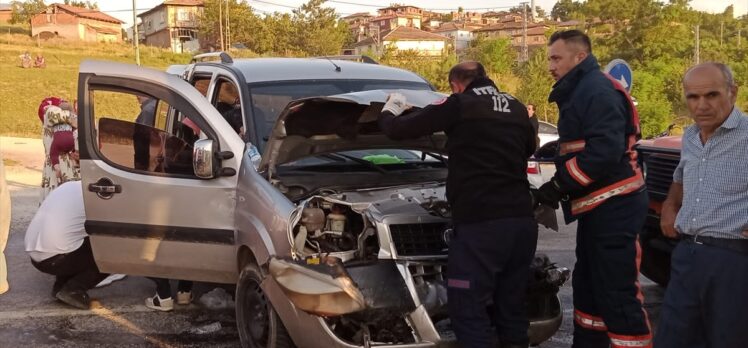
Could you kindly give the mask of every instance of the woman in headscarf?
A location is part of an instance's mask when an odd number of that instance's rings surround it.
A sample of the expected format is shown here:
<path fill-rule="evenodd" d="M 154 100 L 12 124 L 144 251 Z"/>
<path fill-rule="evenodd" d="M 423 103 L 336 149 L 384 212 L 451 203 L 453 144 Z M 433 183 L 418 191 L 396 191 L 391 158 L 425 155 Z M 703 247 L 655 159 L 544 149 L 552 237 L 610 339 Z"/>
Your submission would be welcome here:
<path fill-rule="evenodd" d="M 42 184 L 41 201 L 45 198 L 49 192 L 53 190 L 62 183 L 73 180 L 80 180 L 77 147 L 77 118 L 70 103 L 60 98 L 52 97 L 43 100 L 39 108 L 39 116 L 42 123 L 42 138 L 45 150 L 45 162 L 42 174 Z"/>

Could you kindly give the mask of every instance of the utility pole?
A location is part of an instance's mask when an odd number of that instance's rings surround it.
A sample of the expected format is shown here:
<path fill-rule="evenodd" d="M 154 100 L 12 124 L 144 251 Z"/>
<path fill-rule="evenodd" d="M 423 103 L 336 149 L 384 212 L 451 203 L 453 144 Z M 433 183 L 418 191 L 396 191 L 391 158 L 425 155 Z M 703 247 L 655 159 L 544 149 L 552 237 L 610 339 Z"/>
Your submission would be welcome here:
<path fill-rule="evenodd" d="M 133 11 L 132 9 L 133 15 L 133 39 L 135 51 L 135 55 L 136 63 L 139 67 L 140 66 L 140 62 L 139 41 L 139 37 L 137 21 L 136 2 L 136 0 L 132 0 L 133 6 Z"/>
<path fill-rule="evenodd" d="M 531 0 L 530 4 L 531 8 L 531 22 L 535 23 L 537 20 L 537 14 L 536 9 L 535 0 Z"/>
<path fill-rule="evenodd" d="M 740 48 L 741 46 L 741 30 L 743 29 L 738 29 L 738 34 L 737 47 Z"/>
<path fill-rule="evenodd" d="M 231 46 L 230 31 L 230 25 L 229 6 L 230 0 L 227 0 L 226 3 L 226 49 L 229 50 Z"/>
<path fill-rule="evenodd" d="M 694 56 L 695 64 L 700 64 L 700 26 L 696 24 L 695 29 L 695 49 Z"/>
<path fill-rule="evenodd" d="M 528 60 L 528 56 L 527 33 L 527 2 L 522 2 L 521 5 L 523 9 L 523 27 L 522 42 L 520 61 L 525 62 Z"/>
<path fill-rule="evenodd" d="M 223 20 L 223 13 L 222 15 L 223 9 L 222 4 L 219 3 L 219 29 L 220 43 L 221 51 L 225 51 L 224 45 Z"/>
<path fill-rule="evenodd" d="M 720 48 L 722 48 L 723 42 L 724 23 L 724 22 L 725 21 L 721 21 L 720 26 Z"/>

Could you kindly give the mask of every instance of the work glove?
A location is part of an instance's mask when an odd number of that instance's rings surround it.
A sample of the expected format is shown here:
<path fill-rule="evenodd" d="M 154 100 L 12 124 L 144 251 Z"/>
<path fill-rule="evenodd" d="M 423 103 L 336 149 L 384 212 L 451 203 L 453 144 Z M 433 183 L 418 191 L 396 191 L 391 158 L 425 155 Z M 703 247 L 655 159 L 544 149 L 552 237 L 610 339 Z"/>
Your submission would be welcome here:
<path fill-rule="evenodd" d="M 391 112 L 394 116 L 398 116 L 402 114 L 406 109 L 408 109 L 406 97 L 399 93 L 391 93 L 388 97 L 386 102 L 381 112 Z"/>
<path fill-rule="evenodd" d="M 556 178 L 554 176 L 550 181 L 544 184 L 538 189 L 535 197 L 538 203 L 547 205 L 555 209 L 559 209 L 559 202 L 566 196 L 561 190 Z"/>

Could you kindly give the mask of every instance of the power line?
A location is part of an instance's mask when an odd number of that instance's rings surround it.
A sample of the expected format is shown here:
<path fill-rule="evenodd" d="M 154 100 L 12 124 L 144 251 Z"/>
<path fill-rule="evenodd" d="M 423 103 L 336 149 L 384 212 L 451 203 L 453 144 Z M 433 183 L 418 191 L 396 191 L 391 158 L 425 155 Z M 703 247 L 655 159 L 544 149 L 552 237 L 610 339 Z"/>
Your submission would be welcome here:
<path fill-rule="evenodd" d="M 326 0 L 326 2 L 333 3 L 349 5 L 365 7 L 378 8 L 384 8 L 387 7 L 380 4 L 375 4 L 354 2 L 339 0 Z M 467 8 L 463 8 L 464 11 L 491 10 L 494 9 L 507 9 L 512 8 L 517 6 L 493 6 L 489 7 L 483 7 Z M 280 7 L 296 9 L 301 6 L 295 6 L 262 0 L 252 0 L 252 2 L 256 2 Z M 428 11 L 449 11 L 456 10 L 459 8 L 420 8 Z"/>

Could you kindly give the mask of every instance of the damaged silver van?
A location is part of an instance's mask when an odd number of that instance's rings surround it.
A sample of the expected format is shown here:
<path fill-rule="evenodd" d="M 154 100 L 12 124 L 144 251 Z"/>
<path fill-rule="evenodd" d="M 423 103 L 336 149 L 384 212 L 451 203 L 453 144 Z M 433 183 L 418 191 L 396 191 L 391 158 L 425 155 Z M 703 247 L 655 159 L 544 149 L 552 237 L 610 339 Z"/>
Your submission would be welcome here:
<path fill-rule="evenodd" d="M 216 62 L 192 62 L 180 76 L 127 64 L 88 61 L 81 64 L 79 79 L 79 138 L 87 228 L 97 264 L 103 272 L 236 284 L 236 316 L 242 347 L 446 347 L 455 345 L 446 310 L 445 268 L 450 236 L 450 210 L 445 200 L 446 158 L 444 133 L 407 141 L 391 141 L 379 131 L 376 120 L 388 92 L 402 92 L 417 109 L 443 97 L 427 82 L 412 72 L 377 65 L 326 59 L 232 59 L 221 52 Z M 562 316 L 557 293 L 569 274 L 539 254 L 533 265 L 527 306 L 532 344 L 550 339 L 560 325 Z M 555 214 L 546 212 L 538 222 L 555 227 Z"/>

